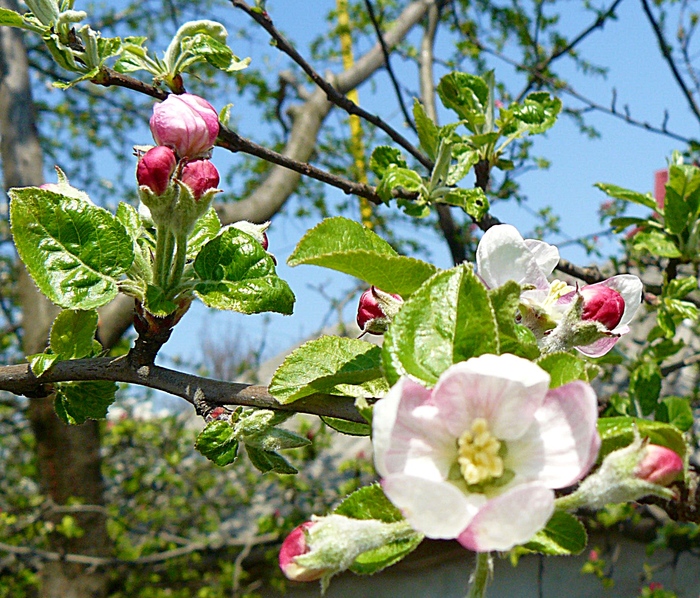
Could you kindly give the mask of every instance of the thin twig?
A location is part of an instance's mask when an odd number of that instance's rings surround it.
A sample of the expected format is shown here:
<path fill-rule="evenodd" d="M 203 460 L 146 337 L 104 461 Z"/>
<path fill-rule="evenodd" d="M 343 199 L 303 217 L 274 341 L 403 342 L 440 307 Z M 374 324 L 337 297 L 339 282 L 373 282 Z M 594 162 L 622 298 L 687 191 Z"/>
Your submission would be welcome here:
<path fill-rule="evenodd" d="M 387 46 L 382 33 L 380 24 L 377 19 L 373 6 L 370 0 L 364 0 L 366 8 L 382 50 L 385 66 L 395 92 L 401 110 L 405 120 L 409 127 L 417 134 L 417 129 L 406 107 L 400 87 L 390 62 L 390 52 Z"/>
<path fill-rule="evenodd" d="M 660 368 L 661 373 L 664 377 L 674 372 L 687 367 L 700 363 L 700 353 L 696 353 L 675 363 Z"/>
<path fill-rule="evenodd" d="M 395 142 L 406 150 L 428 170 L 432 170 L 433 163 L 409 141 L 381 118 L 368 112 L 357 105 L 333 87 L 332 83 L 323 78 L 299 53 L 276 28 L 267 13 L 256 11 L 243 0 L 230 0 L 233 6 L 242 10 L 266 30 L 274 41 L 277 48 L 289 56 L 295 63 L 299 65 L 315 84 L 325 92 L 329 101 L 351 114 L 359 116 L 383 131 Z"/>

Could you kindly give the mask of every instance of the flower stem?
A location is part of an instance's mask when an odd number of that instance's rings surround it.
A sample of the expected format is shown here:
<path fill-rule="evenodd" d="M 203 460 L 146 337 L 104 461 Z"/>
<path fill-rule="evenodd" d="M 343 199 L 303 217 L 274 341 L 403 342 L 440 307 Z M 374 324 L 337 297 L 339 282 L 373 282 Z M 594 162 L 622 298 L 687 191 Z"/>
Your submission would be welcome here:
<path fill-rule="evenodd" d="M 486 589 L 488 584 L 489 576 L 492 571 L 492 559 L 490 553 L 484 552 L 479 552 L 477 555 L 476 566 L 471 578 L 471 586 L 467 598 L 484 598 L 486 594 Z"/>
<path fill-rule="evenodd" d="M 164 290 L 165 290 L 168 282 L 168 278 L 173 258 L 173 253 L 175 246 L 175 238 L 171 231 L 164 227 L 157 230 L 156 248 L 154 282 Z"/>
<path fill-rule="evenodd" d="M 176 241 L 177 245 L 176 247 L 175 260 L 168 280 L 167 289 L 173 289 L 178 285 L 182 277 L 186 261 L 187 247 L 187 235 L 179 235 Z"/>

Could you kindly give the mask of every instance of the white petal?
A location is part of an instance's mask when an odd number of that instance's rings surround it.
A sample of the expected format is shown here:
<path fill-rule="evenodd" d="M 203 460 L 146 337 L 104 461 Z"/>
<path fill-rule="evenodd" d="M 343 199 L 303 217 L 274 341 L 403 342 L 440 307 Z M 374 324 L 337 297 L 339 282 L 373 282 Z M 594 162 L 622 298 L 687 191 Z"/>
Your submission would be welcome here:
<path fill-rule="evenodd" d="M 475 494 L 467 495 L 448 482 L 436 482 L 405 475 L 392 475 L 382 480 L 382 488 L 389 499 L 402 513 L 413 528 L 434 539 L 455 539 L 470 522 L 479 509 L 486 501 L 485 496 Z"/>
<path fill-rule="evenodd" d="M 580 381 L 576 381 L 549 391 L 544 403 L 535 416 L 535 423 L 522 438 L 508 443 L 508 455 L 505 462 L 505 466 L 515 471 L 518 479 L 536 480 L 551 488 L 561 488 L 571 485 L 583 477 L 594 463 L 600 446 L 600 440 L 596 426 L 598 416 L 597 401 L 595 393 L 590 385 Z"/>
<path fill-rule="evenodd" d="M 531 239 L 525 239 L 524 242 L 535 258 L 540 268 L 547 277 L 552 273 L 559 261 L 560 257 L 558 248 L 543 241 Z"/>
<path fill-rule="evenodd" d="M 477 249 L 476 260 L 478 273 L 489 288 L 496 288 L 511 280 L 523 285 L 533 285 L 537 288 L 545 289 L 549 288 L 547 276 L 515 227 L 508 225 L 496 225 L 487 230 L 480 241 Z"/>
<path fill-rule="evenodd" d="M 625 309 L 622 317 L 618 325 L 613 331 L 617 334 L 622 334 L 620 328 L 626 326 L 633 318 L 642 301 L 643 285 L 640 279 L 634 275 L 624 274 L 626 275 L 616 275 L 598 284 L 606 286 L 613 289 L 622 295 L 625 303 Z"/>
<path fill-rule="evenodd" d="M 486 418 L 493 434 L 503 440 L 515 439 L 525 433 L 533 421 L 534 415 L 543 403 L 551 377 L 541 368 L 528 360 L 508 354 L 498 356 L 486 354 L 454 365 L 444 372 L 432 392 L 431 402 L 439 409 L 441 419 L 454 438 L 458 438 L 472 423 L 475 418 Z"/>
<path fill-rule="evenodd" d="M 514 546 L 528 541 L 540 530 L 544 527 L 554 511 L 554 492 L 538 483 L 522 484 L 488 501 L 479 511 L 465 530 L 457 539 L 466 548 L 479 552 L 498 551 L 508 550 Z"/>
<path fill-rule="evenodd" d="M 455 437 L 449 433 L 440 419 L 438 409 L 429 402 L 431 392 L 419 384 L 407 378 L 403 378 L 374 406 L 373 423 L 373 442 L 376 468 L 381 478 L 397 473 L 415 475 L 438 481 L 445 479 L 456 457 L 456 448 Z"/>

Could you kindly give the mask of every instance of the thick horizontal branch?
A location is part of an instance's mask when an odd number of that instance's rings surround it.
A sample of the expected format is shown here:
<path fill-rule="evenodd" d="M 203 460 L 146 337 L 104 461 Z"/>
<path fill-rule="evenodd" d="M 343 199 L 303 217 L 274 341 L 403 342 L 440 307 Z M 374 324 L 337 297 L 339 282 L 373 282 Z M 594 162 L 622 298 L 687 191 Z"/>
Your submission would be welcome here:
<path fill-rule="evenodd" d="M 305 413 L 336 418 L 359 423 L 367 423 L 355 407 L 353 398 L 319 394 L 309 396 L 289 404 L 282 405 L 269 393 L 267 387 L 211 379 L 185 373 L 154 365 L 132 366 L 127 355 L 115 358 L 82 359 L 58 362 L 38 379 L 27 363 L 0 367 L 0 389 L 16 394 L 37 397 L 50 395 L 52 390 L 50 385 L 55 382 L 101 380 L 136 384 L 178 396 L 195 405 L 195 398 L 214 405 L 233 405 Z"/>

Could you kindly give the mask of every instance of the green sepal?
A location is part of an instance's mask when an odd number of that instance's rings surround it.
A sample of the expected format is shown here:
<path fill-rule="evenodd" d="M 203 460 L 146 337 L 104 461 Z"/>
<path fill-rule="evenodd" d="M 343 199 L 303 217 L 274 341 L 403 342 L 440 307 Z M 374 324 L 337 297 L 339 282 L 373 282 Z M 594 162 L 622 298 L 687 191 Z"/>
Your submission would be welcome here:
<path fill-rule="evenodd" d="M 276 275 L 274 260 L 253 237 L 233 227 L 228 227 L 202 247 L 194 262 L 194 270 L 199 279 L 194 288 L 196 294 L 207 306 L 249 314 L 272 311 L 284 314 L 291 314 L 293 309 L 294 296 L 287 283 Z"/>
<path fill-rule="evenodd" d="M 408 375 L 430 386 L 434 385 L 440 375 L 451 365 L 485 353 L 499 354 L 498 328 L 495 314 L 485 287 L 474 273 L 470 265 L 461 265 L 455 268 L 437 273 L 423 284 L 405 303 L 390 325 L 385 337 L 383 348 L 383 361 L 385 374 L 390 384 L 394 384 L 402 375 Z"/>
<path fill-rule="evenodd" d="M 111 301 L 118 294 L 118 281 L 131 265 L 134 258 L 132 241 L 124 227 L 113 215 L 89 202 L 41 189 L 29 187 L 9 190 L 10 203 L 11 228 L 18 252 L 28 271 L 39 288 L 50 300 L 64 308 L 91 309 L 99 307 Z"/>
<path fill-rule="evenodd" d="M 357 339 L 328 336 L 323 336 L 318 339 L 309 341 L 289 354 L 274 374 L 268 390 L 281 404 L 287 404 L 304 397 L 317 393 L 356 397 L 360 396 L 369 397 L 380 396 L 389 389 L 382 373 L 381 349 L 374 344 Z"/>

